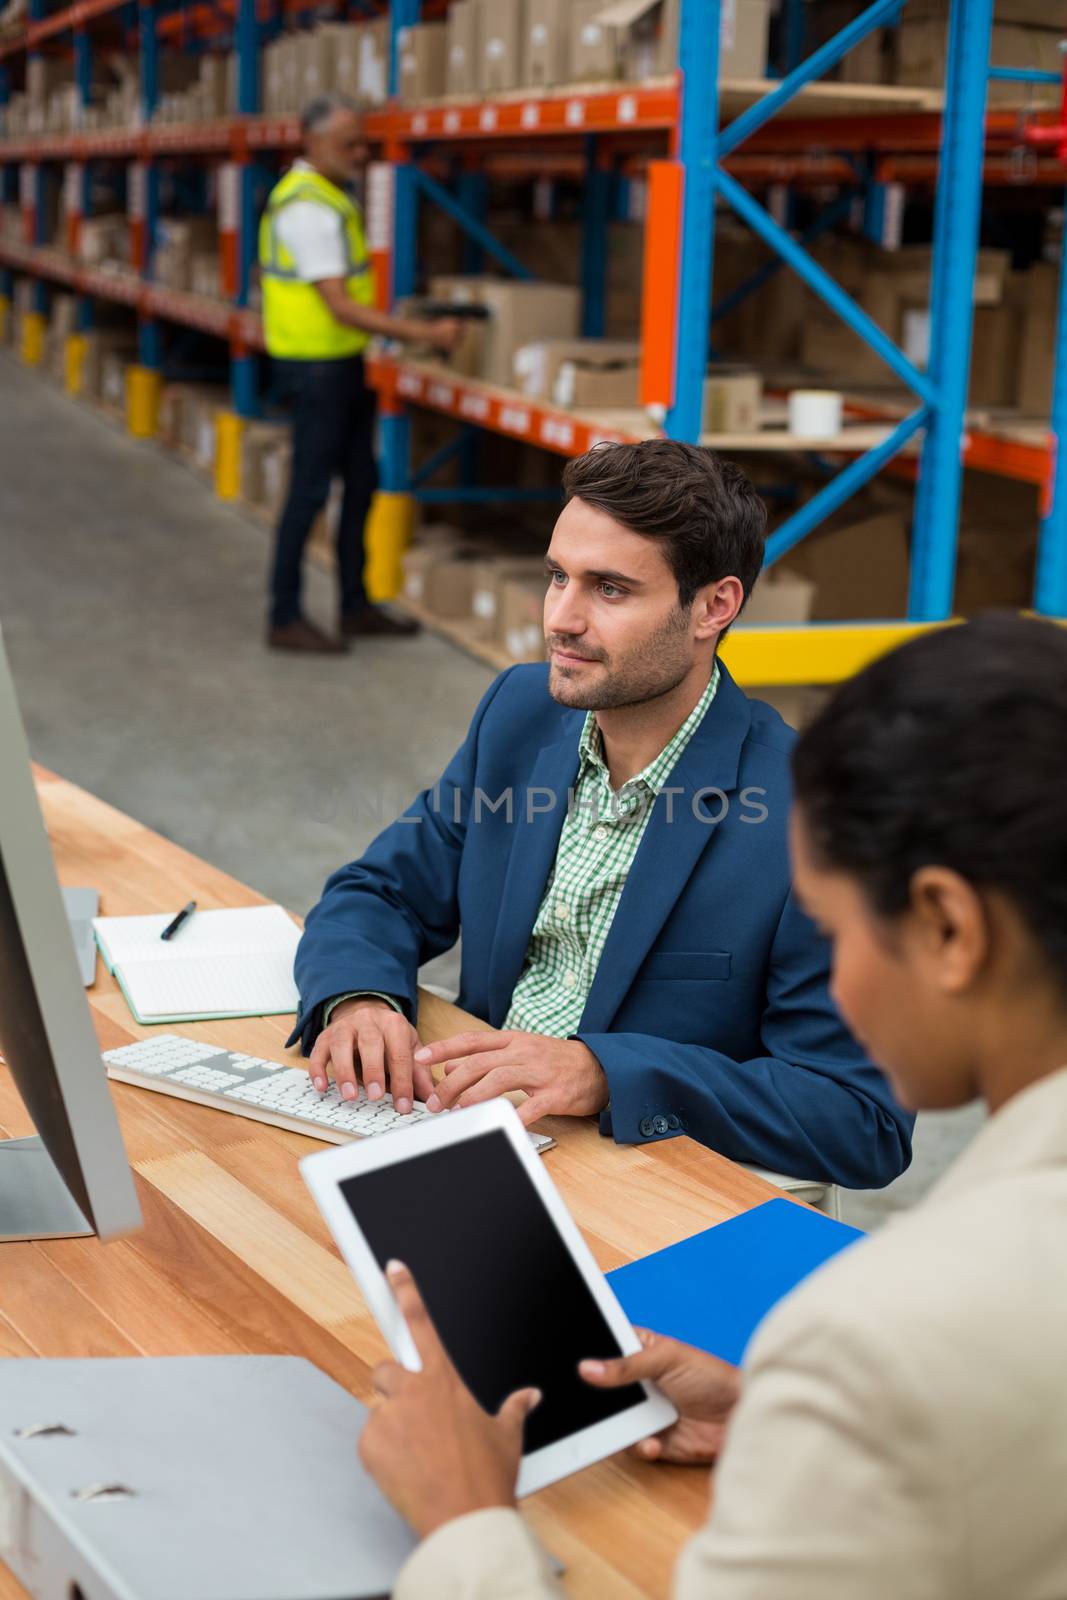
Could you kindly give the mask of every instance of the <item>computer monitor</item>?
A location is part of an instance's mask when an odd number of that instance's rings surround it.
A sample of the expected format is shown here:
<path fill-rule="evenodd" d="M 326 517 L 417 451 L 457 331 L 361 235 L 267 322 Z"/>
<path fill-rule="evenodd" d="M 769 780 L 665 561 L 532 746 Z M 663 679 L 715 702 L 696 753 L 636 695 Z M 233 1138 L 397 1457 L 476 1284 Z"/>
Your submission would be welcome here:
<path fill-rule="evenodd" d="M 0 1242 L 93 1234 L 109 1239 L 140 1227 L 142 1219 L 83 985 L 32 777 L 28 746 L 0 633 L 0 1050 L 39 1137 L 0 1140 Z"/>

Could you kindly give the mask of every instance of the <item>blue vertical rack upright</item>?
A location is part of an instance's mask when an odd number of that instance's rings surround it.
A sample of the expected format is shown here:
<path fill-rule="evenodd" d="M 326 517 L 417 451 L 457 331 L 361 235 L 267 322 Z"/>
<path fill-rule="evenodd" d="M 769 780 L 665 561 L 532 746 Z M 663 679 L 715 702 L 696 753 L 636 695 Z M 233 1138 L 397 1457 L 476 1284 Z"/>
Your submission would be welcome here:
<path fill-rule="evenodd" d="M 666 431 L 673 437 L 694 440 L 699 436 L 704 347 L 693 331 L 707 327 L 711 305 L 714 211 L 717 199 L 726 203 L 860 336 L 916 395 L 919 404 L 880 445 L 850 463 L 810 501 L 777 529 L 768 543 L 768 565 L 781 557 L 871 478 L 921 430 L 925 429 L 913 531 L 909 619 L 925 623 L 946 619 L 951 613 L 962 467 L 962 446 L 973 321 L 972 290 L 979 234 L 985 108 L 994 0 L 952 0 L 944 128 L 936 206 L 929 365 L 922 373 L 859 306 L 722 166 L 727 156 L 872 31 L 898 19 L 903 0 L 879 0 L 785 76 L 778 86 L 723 129 L 718 128 L 717 52 L 720 0 L 682 0 L 680 46 L 682 92 L 679 155 L 684 171 L 676 337 L 674 402 L 667 412 Z"/>

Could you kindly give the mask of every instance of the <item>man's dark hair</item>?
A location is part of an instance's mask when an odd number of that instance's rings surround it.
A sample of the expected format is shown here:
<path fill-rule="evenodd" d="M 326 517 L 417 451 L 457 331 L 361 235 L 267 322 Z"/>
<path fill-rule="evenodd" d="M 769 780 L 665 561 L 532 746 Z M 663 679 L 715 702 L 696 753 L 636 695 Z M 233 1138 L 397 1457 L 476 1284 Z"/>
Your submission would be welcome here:
<path fill-rule="evenodd" d="M 566 499 L 578 498 L 639 535 L 663 541 L 668 562 L 677 582 L 681 608 L 689 609 L 699 588 L 731 575 L 741 580 L 746 600 L 762 567 L 767 514 L 765 505 L 750 480 L 737 465 L 704 448 L 672 440 L 658 439 L 631 444 L 604 443 L 569 461 L 562 476 Z"/>
<path fill-rule="evenodd" d="M 978 889 L 997 890 L 1010 900 L 1067 989 L 1067 631 L 1052 623 L 990 611 L 974 621 L 925 634 L 878 660 L 842 687 L 802 735 L 792 754 L 795 794 L 816 859 L 859 880 L 875 912 L 891 918 L 907 909 L 912 875 L 925 864 L 951 868 Z"/>

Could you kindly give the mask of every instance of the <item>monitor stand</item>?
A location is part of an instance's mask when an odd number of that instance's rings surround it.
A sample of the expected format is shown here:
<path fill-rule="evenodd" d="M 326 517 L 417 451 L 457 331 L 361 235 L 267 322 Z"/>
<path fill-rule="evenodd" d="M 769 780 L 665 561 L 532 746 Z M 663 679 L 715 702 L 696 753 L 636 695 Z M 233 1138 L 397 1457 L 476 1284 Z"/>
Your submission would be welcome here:
<path fill-rule="evenodd" d="M 0 1140 L 0 1243 L 91 1235 L 94 1231 L 70 1195 L 40 1138 L 29 1138 Z"/>

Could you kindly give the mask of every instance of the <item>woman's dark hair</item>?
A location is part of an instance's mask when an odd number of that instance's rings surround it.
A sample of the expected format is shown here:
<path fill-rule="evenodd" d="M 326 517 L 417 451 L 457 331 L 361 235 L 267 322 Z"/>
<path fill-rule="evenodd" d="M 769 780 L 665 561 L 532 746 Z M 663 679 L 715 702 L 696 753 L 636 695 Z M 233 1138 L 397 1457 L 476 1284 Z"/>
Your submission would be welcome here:
<path fill-rule="evenodd" d="M 978 888 L 998 890 L 1011 900 L 1056 972 L 1067 981 L 1067 631 L 1052 623 L 993 611 L 967 623 L 924 634 L 880 659 L 843 685 L 803 734 L 792 753 L 795 792 L 812 850 L 823 864 L 857 877 L 875 911 L 891 917 L 907 908 L 912 875 L 925 864 L 949 867 Z"/>
<path fill-rule="evenodd" d="M 678 585 L 680 607 L 688 610 L 699 588 L 731 575 L 740 579 L 746 601 L 763 565 L 767 508 L 749 479 L 737 465 L 705 448 L 663 438 L 631 444 L 602 443 L 567 463 L 562 480 L 566 499 L 578 498 L 634 532 L 664 542 L 666 557 Z"/>

